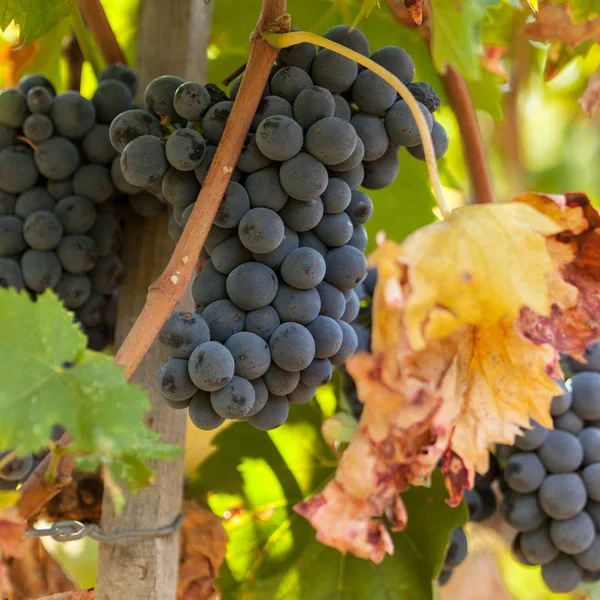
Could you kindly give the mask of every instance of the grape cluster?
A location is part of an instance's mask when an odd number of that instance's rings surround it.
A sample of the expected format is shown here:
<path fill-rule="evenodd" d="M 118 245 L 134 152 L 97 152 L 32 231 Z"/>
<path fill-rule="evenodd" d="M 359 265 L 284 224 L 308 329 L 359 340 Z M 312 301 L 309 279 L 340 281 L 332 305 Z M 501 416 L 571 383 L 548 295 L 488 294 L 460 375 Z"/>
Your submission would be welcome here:
<path fill-rule="evenodd" d="M 352 325 L 360 309 L 361 284 L 367 274 L 365 225 L 374 211 L 371 197 L 357 188 L 379 189 L 391 184 L 398 173 L 398 151 L 404 145 L 416 158 L 422 158 L 421 138 L 409 110 L 393 89 L 378 77 L 338 54 L 305 43 L 280 52 L 204 247 L 205 262 L 191 289 L 197 306 L 196 313 L 173 312 L 159 336 L 172 358 L 161 368 L 157 384 L 170 406 L 189 409 L 192 420 L 202 429 L 216 428 L 225 419 L 247 419 L 260 430 L 276 427 L 287 419 L 288 403 L 304 404 L 358 348 L 359 340 Z M 214 85 L 206 86 L 163 75 L 148 84 L 144 96 L 146 109 L 133 109 L 117 115 L 108 131 L 113 148 L 120 153 L 122 176 L 131 185 L 142 187 L 173 206 L 169 232 L 175 240 L 183 231 L 221 139 L 242 79 L 234 80 L 228 96 Z M 440 100 L 428 84 L 413 82 L 415 66 L 409 55 L 399 47 L 385 47 L 370 56 L 412 87 L 434 136 L 439 157 L 446 151 L 448 137 L 432 116 Z M 338 25 L 325 36 L 367 56 L 370 52 L 368 40 L 358 29 Z"/>
<path fill-rule="evenodd" d="M 16 89 L 0 90 L 0 286 L 27 290 L 36 295 L 49 288 L 54 289 L 68 309 L 75 311 L 93 349 L 101 349 L 109 343 L 110 335 L 107 319 L 123 270 L 118 254 L 122 239 L 120 224 L 114 213 L 114 202 L 120 195 L 144 191 L 130 187 L 122 176 L 117 154 L 109 142 L 109 124 L 118 113 L 131 108 L 136 82 L 134 73 L 124 66 L 114 65 L 100 73 L 97 90 L 90 101 L 74 91 L 57 94 L 51 82 L 44 75 L 32 74 L 20 79 Z M 147 201 L 155 203 L 156 199 L 149 194 Z"/>
<path fill-rule="evenodd" d="M 581 581 L 596 581 L 600 579 L 600 374 L 599 370 L 600 344 L 588 349 L 589 364 L 584 365 L 568 359 L 575 373 L 566 383 L 559 382 L 564 392 L 553 399 L 551 406 L 554 430 L 549 430 L 532 421 L 532 429 L 525 430 L 510 449 L 504 469 L 502 485 L 505 495 L 501 505 L 501 512 L 505 520 L 519 532 L 513 542 L 513 554 L 524 565 L 542 565 L 542 578 L 550 590 L 559 593 L 571 592 Z"/>

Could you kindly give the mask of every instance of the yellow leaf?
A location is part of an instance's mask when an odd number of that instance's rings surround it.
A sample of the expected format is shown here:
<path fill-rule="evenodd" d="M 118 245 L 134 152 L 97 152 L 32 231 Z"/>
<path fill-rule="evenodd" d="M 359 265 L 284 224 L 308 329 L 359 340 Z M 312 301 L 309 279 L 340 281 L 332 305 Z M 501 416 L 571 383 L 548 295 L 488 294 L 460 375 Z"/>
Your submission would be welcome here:
<path fill-rule="evenodd" d="M 527 0 L 528 3 L 532 10 L 536 12 L 538 11 L 538 0 Z"/>
<path fill-rule="evenodd" d="M 407 238 L 399 248 L 399 261 L 406 266 L 410 291 L 407 295 L 404 318 L 410 344 L 416 350 L 426 347 L 427 339 L 447 336 L 463 324 L 489 326 L 501 320 L 514 321 L 523 307 L 528 306 L 538 314 L 547 315 L 551 311 L 547 288 L 547 279 L 555 267 L 547 250 L 545 236 L 560 232 L 560 226 L 528 205 L 521 203 L 491 205 L 476 205 L 454 210 L 447 220 L 422 228 Z"/>

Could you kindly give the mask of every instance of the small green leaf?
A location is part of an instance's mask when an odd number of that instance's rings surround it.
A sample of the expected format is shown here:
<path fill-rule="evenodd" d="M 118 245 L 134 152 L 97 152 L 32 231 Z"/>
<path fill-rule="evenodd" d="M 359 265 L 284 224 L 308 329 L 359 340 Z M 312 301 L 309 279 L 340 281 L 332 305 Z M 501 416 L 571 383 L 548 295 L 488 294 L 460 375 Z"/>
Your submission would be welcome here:
<path fill-rule="evenodd" d="M 334 416 L 324 421 L 322 428 L 322 433 L 326 440 L 336 442 L 349 443 L 351 440 L 357 428 L 357 421 L 353 416 L 347 413 L 339 413 Z"/>
<path fill-rule="evenodd" d="M 0 491 L 0 510 L 13 506 L 19 500 L 20 496 L 19 492 L 15 491 Z"/>
<path fill-rule="evenodd" d="M 409 524 L 405 532 L 393 535 L 396 552 L 379 565 L 341 553 L 316 541 L 316 533 L 307 521 L 293 511 L 294 503 L 315 493 L 332 477 L 337 461 L 319 433 L 323 420 L 317 405 L 295 406 L 287 423 L 267 436 L 254 430 L 246 423 L 237 423 L 230 426 L 213 439 L 216 449 L 199 468 L 197 479 L 190 486 L 191 495 L 205 497 L 215 513 L 225 518 L 225 526 L 229 539 L 226 562 L 221 571 L 219 585 L 224 597 L 239 600 L 385 600 L 392 598 L 399 600 L 429 600 L 433 598 L 434 580 L 440 567 L 451 530 L 467 521 L 465 508 L 451 509 L 445 503 L 446 493 L 440 473 L 435 473 L 431 488 L 414 488 L 403 495 L 409 514 Z"/>
<path fill-rule="evenodd" d="M 0 0 L 0 29 L 4 30 L 14 21 L 20 28 L 20 36 L 25 44 L 33 42 L 55 27 L 63 18 L 67 17 L 77 4 L 77 0 L 17 0 Z"/>
<path fill-rule="evenodd" d="M 362 21 L 368 17 L 371 13 L 379 4 L 379 0 L 362 0 L 360 10 L 353 23 L 352 26 L 355 27 L 359 26 Z"/>
<path fill-rule="evenodd" d="M 503 78 L 485 69 L 481 73 L 481 78 L 477 81 L 470 81 L 468 84 L 470 94 L 475 107 L 488 113 L 495 122 L 500 122 L 503 118 L 503 110 L 502 105 L 503 93 L 500 86 L 504 83 Z"/>
<path fill-rule="evenodd" d="M 578 587 L 579 590 L 588 594 L 588 600 L 600 600 L 600 583 L 597 582 L 593 583 L 581 583 Z"/>

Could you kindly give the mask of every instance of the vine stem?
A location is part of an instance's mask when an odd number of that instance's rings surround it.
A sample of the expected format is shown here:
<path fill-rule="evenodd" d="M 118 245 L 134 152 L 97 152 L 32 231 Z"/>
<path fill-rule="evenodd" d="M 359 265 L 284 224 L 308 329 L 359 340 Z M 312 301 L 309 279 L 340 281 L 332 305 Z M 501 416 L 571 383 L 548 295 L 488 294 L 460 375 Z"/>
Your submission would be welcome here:
<path fill-rule="evenodd" d="M 82 52 L 76 37 L 73 33 L 63 38 L 62 53 L 67 63 L 68 73 L 68 90 L 80 91 L 81 83 L 82 70 L 85 59 Z"/>
<path fill-rule="evenodd" d="M 216 153 L 187 224 L 166 268 L 150 288 L 144 308 L 115 356 L 115 364 L 125 367 L 125 378 L 130 379 L 151 345 L 163 324 L 186 291 L 208 234 L 238 159 L 278 51 L 263 39 L 262 34 L 267 31 L 290 31 L 290 18 L 285 13 L 287 0 L 263 0 L 259 21 L 250 39 L 249 58 L 239 91 Z"/>
<path fill-rule="evenodd" d="M 396 77 L 383 67 L 370 59 L 346 47 L 310 32 L 296 32 L 280 34 L 270 32 L 263 34 L 263 38 L 274 47 L 280 49 L 306 42 L 329 49 L 358 63 L 375 73 L 395 89 L 407 104 L 416 122 L 422 141 L 429 174 L 437 205 L 445 219 L 451 211 L 447 202 L 440 182 L 434 148 L 429 128 L 416 100 L 408 88 Z"/>
<path fill-rule="evenodd" d="M 79 7 L 88 26 L 92 32 L 102 55 L 107 65 L 119 63 L 126 64 L 126 59 L 113 31 L 100 0 L 80 0 Z"/>
<path fill-rule="evenodd" d="M 84 59 L 86 61 L 90 64 L 96 76 L 102 69 L 100 62 L 91 43 L 86 25 L 84 21 L 79 7 L 75 6 L 71 12 L 71 17 L 70 17 L 72 29 Z"/>

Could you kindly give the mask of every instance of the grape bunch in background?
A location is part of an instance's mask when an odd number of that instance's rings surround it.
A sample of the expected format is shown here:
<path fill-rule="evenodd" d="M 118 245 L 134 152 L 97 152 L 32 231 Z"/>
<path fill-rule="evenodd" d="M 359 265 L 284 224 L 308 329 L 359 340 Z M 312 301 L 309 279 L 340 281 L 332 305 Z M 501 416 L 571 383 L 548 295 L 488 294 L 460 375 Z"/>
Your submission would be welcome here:
<path fill-rule="evenodd" d="M 600 344 L 595 344 L 587 352 L 588 365 L 583 365 L 570 358 L 566 359 L 575 374 L 563 384 L 563 394 L 554 398 L 550 407 L 555 429 L 551 431 L 535 423 L 518 438 L 505 464 L 502 485 L 505 495 L 501 505 L 501 512 L 505 520 L 518 531 L 513 544 L 513 554 L 523 565 L 541 565 L 542 578 L 550 590 L 558 593 L 571 591 L 582 581 L 598 581 L 600 577 Z"/>
<path fill-rule="evenodd" d="M 90 101 L 72 90 L 57 95 L 53 85 L 44 75 L 26 75 L 15 88 L 0 91 L 0 286 L 27 290 L 36 295 L 49 288 L 55 290 L 67 308 L 73 310 L 88 337 L 91 349 L 102 349 L 109 343 L 110 333 L 107 320 L 123 270 L 118 254 L 122 239 L 121 227 L 114 213 L 115 201 L 125 194 L 138 194 L 143 189 L 134 188 L 123 179 L 116 151 L 111 146 L 108 133 L 110 123 L 119 113 L 132 107 L 136 84 L 135 74 L 127 67 L 114 65 L 100 73 L 98 88 Z M 134 203 L 152 205 L 161 204 L 152 195 L 136 196 Z"/>
<path fill-rule="evenodd" d="M 308 403 L 320 386 L 330 381 L 333 367 L 340 366 L 355 352 L 359 340 L 350 324 L 358 314 L 360 302 L 356 289 L 367 275 L 365 225 L 374 211 L 370 196 L 357 188 L 378 189 L 391 185 L 399 170 L 398 150 L 405 146 L 414 157 L 423 159 L 420 133 L 406 104 L 385 81 L 336 53 L 305 43 L 280 52 L 203 250 L 206 261 L 193 285 L 196 313 L 173 313 L 160 332 L 160 340 L 172 357 L 160 370 L 157 385 L 173 408 L 188 408 L 192 421 L 202 429 L 214 429 L 226 419 L 246 419 L 260 430 L 277 427 L 286 420 L 290 403 Z M 123 177 L 131 184 L 150 190 L 174 208 L 168 231 L 176 240 L 185 227 L 220 141 L 242 79 L 234 80 L 228 96 L 214 85 L 205 86 L 164 75 L 151 82 L 144 92 L 146 108 L 123 112 L 110 125 L 110 141 L 119 153 Z M 415 64 L 403 49 L 390 46 L 375 51 L 370 57 L 410 85 L 433 135 L 438 156 L 445 154 L 448 138 L 433 116 L 441 101 L 426 83 L 413 83 Z M 324 35 L 369 57 L 369 42 L 359 30 L 340 25 Z"/>

